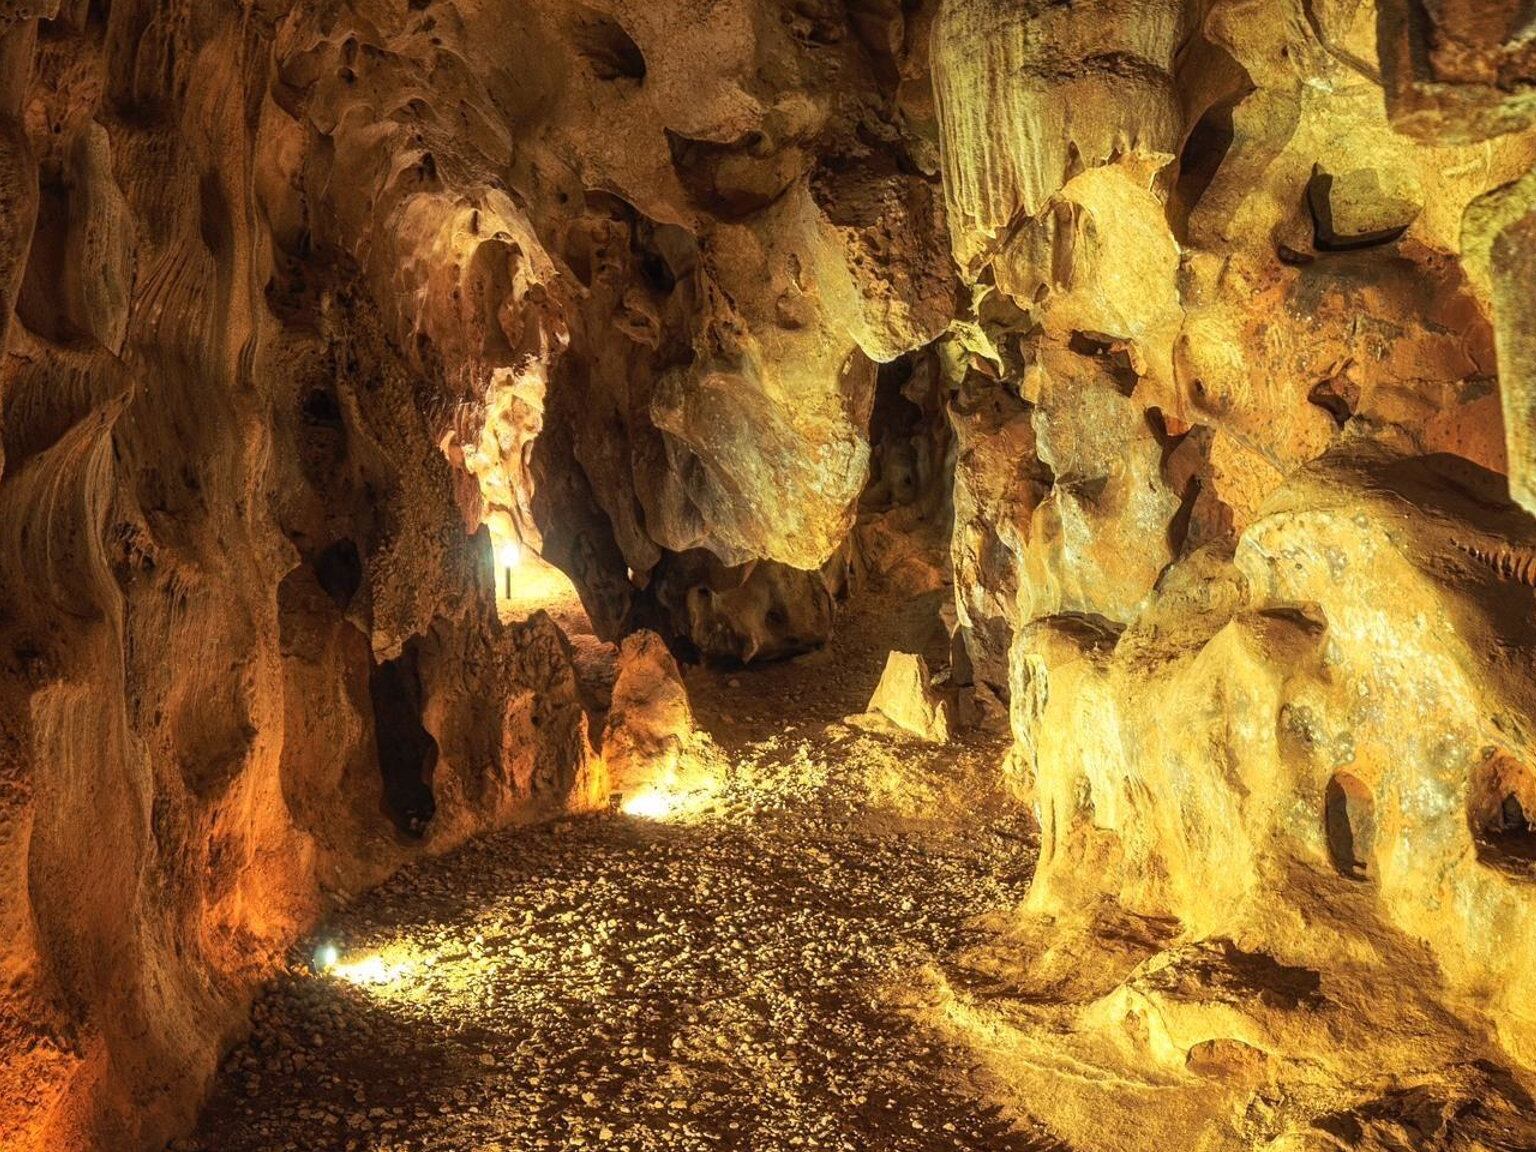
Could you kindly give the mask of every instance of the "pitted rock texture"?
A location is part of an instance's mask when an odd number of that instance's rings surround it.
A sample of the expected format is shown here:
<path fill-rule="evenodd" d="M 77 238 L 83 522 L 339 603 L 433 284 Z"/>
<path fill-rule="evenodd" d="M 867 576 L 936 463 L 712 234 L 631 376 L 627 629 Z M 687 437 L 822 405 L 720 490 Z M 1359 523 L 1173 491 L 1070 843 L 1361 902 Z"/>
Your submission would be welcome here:
<path fill-rule="evenodd" d="M 569 574 L 602 641 L 650 629 L 679 657 L 735 667 L 815 659 L 848 605 L 875 590 L 947 608 L 956 725 L 1006 697 L 1014 735 L 1005 775 L 1040 820 L 1044 853 L 1030 893 L 987 965 L 1027 1010 L 937 979 L 913 1009 L 985 1055 L 1001 1084 L 1039 1093 L 1054 1050 L 1102 1084 L 1170 1085 L 1187 1105 L 1158 1112 L 1169 1140 L 1219 1147 L 1389 1146 L 1414 1116 L 1443 1147 L 1500 1146 L 1457 1109 L 1482 1095 L 1517 1113 L 1536 1061 L 1528 922 L 1532 898 L 1531 616 L 1536 589 L 1536 85 L 1530 5 L 1519 0 L 717 0 L 0 0 L 0 1102 L 6 1147 L 153 1148 L 185 1127 L 253 992 L 299 932 L 403 863 L 489 829 L 607 803 L 591 695 L 551 618 L 498 619 L 499 554 L 516 542 Z M 1151 1097 L 1081 1088 L 1048 1120 L 1075 1145 L 1126 1148 Z M 1308 1005 L 1368 1005 L 1409 972 L 1416 994 L 1363 1045 Z M 1316 974 L 1319 997 L 1290 996 L 1296 970 Z"/>
<path fill-rule="evenodd" d="M 1042 857 L 1030 896 L 1004 940 L 976 960 L 996 984 L 979 995 L 950 982 L 927 1005 L 940 1028 L 964 1036 L 1023 1098 L 1052 1098 L 1045 1120 L 1074 1145 L 1234 1147 L 1522 1147 L 1532 1045 L 1524 945 L 1499 941 L 1528 930 L 1527 701 L 1523 700 L 1531 615 L 1529 307 L 1513 299 L 1528 260 L 1532 136 L 1523 66 L 1527 13 L 1453 4 L 1098 5 L 1091 20 L 1071 6 L 976 2 L 944 4 L 932 44 L 950 226 L 974 302 L 951 330 L 964 352 L 947 360 L 954 390 L 956 606 L 980 681 L 1007 676 L 1016 740 L 1010 771 L 1042 822 Z M 1264 964 L 1315 975 L 1325 1003 L 1346 1003 L 1421 963 L 1430 960 L 1421 998 L 1377 1019 L 1370 1043 L 1342 1043 L 1326 1008 L 1268 1018 Z M 1427 1003 L 1455 1004 L 1421 1089 L 1446 1120 L 1405 1136 L 1415 1104 L 1372 1088 L 1371 1075 L 1412 1064 Z M 1057 1088 L 1059 1061 L 1147 1092 Z M 1329 1069 L 1329 1108 L 1304 1100 L 1308 1061 Z M 1206 963 L 1184 950 L 1236 940 L 1246 956 Z M 1176 990 L 1146 987 L 1146 971 L 1178 971 Z M 1464 1073 L 1468 1062 L 1491 1066 L 1498 1087 Z"/>

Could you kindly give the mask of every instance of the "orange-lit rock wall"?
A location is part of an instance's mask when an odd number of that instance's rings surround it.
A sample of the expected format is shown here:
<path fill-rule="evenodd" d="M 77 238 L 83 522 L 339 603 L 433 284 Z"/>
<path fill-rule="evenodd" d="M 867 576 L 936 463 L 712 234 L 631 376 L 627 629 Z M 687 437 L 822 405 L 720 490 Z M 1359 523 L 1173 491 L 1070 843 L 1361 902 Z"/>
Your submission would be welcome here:
<path fill-rule="evenodd" d="M 369 124 L 333 143 L 284 110 L 279 14 L 253 6 L 81 4 L 0 7 L 0 316 L 4 316 L 0 593 L 0 1145 L 10 1149 L 155 1147 L 186 1126 L 256 983 L 319 913 L 422 851 L 440 851 L 487 827 L 607 800 L 562 636 L 546 619 L 509 629 L 496 623 L 489 548 L 469 479 L 441 450 L 453 416 L 450 371 L 479 369 L 468 351 L 409 339 L 423 309 L 439 309 L 442 340 L 479 335 L 435 296 L 459 298 L 428 248 L 448 243 L 474 209 L 425 201 L 399 221 L 380 205 L 414 178 L 394 143 L 368 152 Z"/>
<path fill-rule="evenodd" d="M 973 322 L 956 327 L 969 355 L 957 418 L 955 569 L 959 610 L 981 645 L 978 674 L 1008 677 L 1016 741 L 1012 773 L 1042 821 L 1042 859 L 1019 928 L 1038 996 L 1059 996 L 1076 979 L 1085 1008 L 1056 1034 L 1121 1053 L 1105 1066 L 1182 1088 L 1230 1073 L 1198 1070 L 1211 1044 L 1230 1046 L 1281 1094 L 1296 1091 L 1294 1058 L 1325 1068 L 1348 1112 L 1414 1050 L 1426 1066 L 1472 1058 L 1529 1067 L 1536 1044 L 1530 973 L 1536 836 L 1529 819 L 1536 524 L 1529 516 L 1532 165 L 1536 159 L 1529 17 L 1519 6 L 1398 3 L 1107 3 L 1094 8 L 950 0 L 934 25 L 933 62 L 953 251 L 977 291 Z M 1319 977 L 1326 1010 L 1349 1013 L 1361 978 L 1394 988 L 1427 956 L 1427 975 L 1359 1041 L 1346 1020 L 1293 1012 L 1281 1026 L 1260 1007 L 1260 986 L 1223 994 L 1220 946 Z M 1166 1140 L 1256 1142 L 1248 1094 L 1212 1106 L 1213 1088 L 1196 1109 L 1168 1106 Z M 1046 1119 L 1075 1144 L 1112 1146 L 1086 1098 L 1067 1091 Z M 1438 1084 L 1450 1110 L 1480 1098 L 1518 1114 L 1517 1089 Z M 1455 1041 L 1408 1018 L 1445 1004 L 1467 1033 Z M 1363 1104 L 1348 1147 L 1392 1147 Z M 1310 1149 L 1304 1107 L 1264 1137 Z M 1056 1082 L 1020 1073 L 1012 1066 L 1030 1099 Z M 1133 938 L 1145 968 L 1116 970 Z M 1065 945 L 1075 934 L 1120 945 Z"/>

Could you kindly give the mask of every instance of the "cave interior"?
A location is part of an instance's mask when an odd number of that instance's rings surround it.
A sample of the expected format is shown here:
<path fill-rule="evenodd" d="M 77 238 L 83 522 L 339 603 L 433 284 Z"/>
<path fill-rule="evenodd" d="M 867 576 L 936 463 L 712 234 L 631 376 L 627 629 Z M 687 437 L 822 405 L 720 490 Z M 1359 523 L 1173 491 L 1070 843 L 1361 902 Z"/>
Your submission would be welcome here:
<path fill-rule="evenodd" d="M 1529 1152 L 1536 1147 L 1536 3 L 1515 0 L 0 0 L 0 1148 L 8 1152 L 813 1152 Z"/>

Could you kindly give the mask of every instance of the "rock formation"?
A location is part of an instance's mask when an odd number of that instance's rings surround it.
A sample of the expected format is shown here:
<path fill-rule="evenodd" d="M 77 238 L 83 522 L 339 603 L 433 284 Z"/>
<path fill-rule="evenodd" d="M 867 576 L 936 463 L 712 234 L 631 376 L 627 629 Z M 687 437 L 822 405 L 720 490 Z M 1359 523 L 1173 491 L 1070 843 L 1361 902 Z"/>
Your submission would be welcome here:
<path fill-rule="evenodd" d="M 948 703 L 932 688 L 929 667 L 921 654 L 891 652 L 866 712 L 849 718 L 850 724 L 937 744 L 945 744 L 949 741 L 950 724 Z"/>
<path fill-rule="evenodd" d="M 695 738 L 693 715 L 679 669 L 661 637 L 644 629 L 627 636 L 621 647 L 612 699 L 601 747 L 613 789 L 621 794 L 627 789 L 657 782 L 675 782 L 684 749 Z"/>
<path fill-rule="evenodd" d="M 597 633 L 666 681 L 672 656 L 744 665 L 815 649 L 866 579 L 924 591 L 952 584 L 957 687 L 1008 700 L 1015 742 L 1005 771 L 1042 826 L 1040 871 L 1010 930 L 1022 976 L 1071 1010 L 1019 1033 L 1019 1052 L 1046 1036 L 1172 1084 L 1224 1067 L 1236 1148 L 1389 1144 L 1387 1101 L 1416 1029 L 1447 1115 L 1479 1098 L 1515 1110 L 1535 1067 L 1536 763 L 1536 29 L 1525 0 L 717 0 L 0 0 L 0 1146 L 153 1149 L 185 1128 L 256 987 L 322 912 L 412 860 L 493 827 L 605 805 L 610 788 L 567 643 L 549 617 L 497 618 L 492 537 L 520 542 L 571 576 Z M 1366 1002 L 1394 971 L 1415 973 L 1414 1003 L 1349 1059 L 1331 1058 L 1361 1026 L 1318 1021 Z M 1131 1147 L 1088 1123 L 1114 1103 L 1086 1095 L 1043 1118 L 1082 1147 Z M 1285 1095 L 1315 1057 L 1333 1103 L 1252 1119 L 1267 1089 Z M 965 1037 L 1005 1035 L 982 1007 L 955 1001 L 949 1022 Z M 1192 1141 L 1212 1107 L 1197 1084 L 1168 1137 Z M 1224 1008 L 1178 1016 L 1175 996 L 1226 981 Z M 1443 1147 L 1479 1146 L 1455 1120 Z"/>
<path fill-rule="evenodd" d="M 1105 5 L 1091 34 L 1075 9 L 952 2 L 935 29 L 934 62 L 955 253 L 980 287 L 968 370 L 1000 381 L 960 392 L 955 553 L 958 605 L 972 629 L 978 675 L 997 677 L 1006 633 L 1018 787 L 1040 814 L 1043 856 L 1011 952 L 988 963 L 1076 1010 L 1032 1023 L 995 1065 L 1028 1099 L 1047 1089 L 1031 1029 L 1058 1036 L 1058 1051 L 1187 1093 L 1180 1106 L 1164 1105 L 1162 1142 L 1295 1148 L 1349 1131 L 1347 1147 L 1392 1146 L 1381 1124 L 1402 1119 L 1372 1073 L 1403 1066 L 1413 1024 L 1382 1013 L 1371 1041 L 1346 1054 L 1322 1017 L 1346 1009 L 1362 978 L 1389 983 L 1428 950 L 1438 996 L 1466 1018 L 1468 1037 L 1433 1041 L 1437 1107 L 1518 1115 L 1523 1088 L 1456 1079 L 1456 1061 L 1528 1062 L 1533 1040 L 1523 940 L 1533 895 L 1519 861 L 1529 846 L 1524 653 L 1533 606 L 1522 474 L 1532 422 L 1519 379 L 1527 306 L 1511 299 L 1536 141 L 1524 120 L 1530 59 L 1513 6 L 1493 43 L 1494 17 L 1451 6 L 1371 5 Z M 1235 1046 L 1273 1093 L 1294 1093 L 1303 1059 L 1330 1069 L 1334 1113 L 1295 1107 L 1260 1129 L 1234 1121 L 1257 1097 L 1197 1066 L 1213 1046 Z M 1103 1128 L 1106 1094 L 1070 1092 L 1045 1117 L 1073 1146 L 1128 1146 Z M 1315 1007 L 1277 1023 L 1257 1007 L 1273 995 L 1253 956 L 1317 982 Z M 1185 982 L 1181 994 L 1148 990 L 1138 959 Z M 1483 1148 L 1469 1120 L 1422 1135 Z M 999 1022 L 962 1006 L 951 1019 L 968 1036 Z M 1243 954 L 1210 961 L 1178 949 L 1234 941 Z M 1217 1009 L 1223 979 L 1255 1000 Z M 1007 106 L 1003 115 L 973 113 L 978 91 Z M 1065 956 L 1076 956 L 1080 987 L 1062 984 Z M 1129 1124 L 1153 1104 L 1121 1102 Z"/>

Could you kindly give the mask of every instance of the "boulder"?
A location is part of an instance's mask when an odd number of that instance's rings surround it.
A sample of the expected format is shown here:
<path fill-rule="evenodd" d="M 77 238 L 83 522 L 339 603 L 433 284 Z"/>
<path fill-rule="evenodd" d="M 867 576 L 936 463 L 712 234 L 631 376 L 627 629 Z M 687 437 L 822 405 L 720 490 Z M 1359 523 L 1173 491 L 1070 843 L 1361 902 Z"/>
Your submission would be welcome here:
<path fill-rule="evenodd" d="M 678 666 L 660 635 L 643 629 L 627 637 L 621 646 L 611 708 L 603 736 L 602 752 L 614 790 L 620 791 L 675 773 L 684 748 L 694 733 L 693 714 Z"/>
<path fill-rule="evenodd" d="M 929 743 L 944 744 L 949 742 L 949 705 L 933 687 L 927 663 L 921 655 L 894 651 L 889 654 L 886 666 L 866 713 L 849 718 L 849 723 L 868 730 L 916 738 Z"/>

